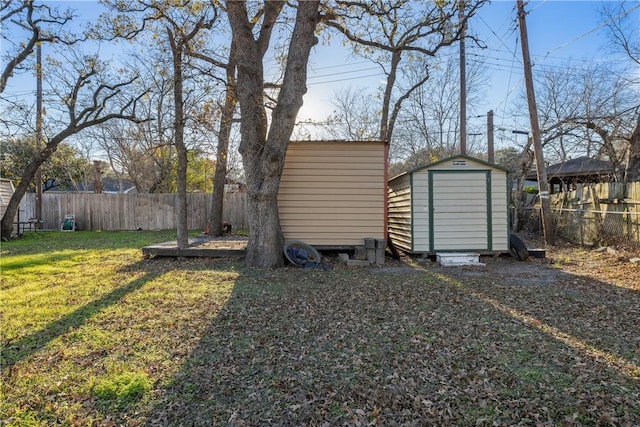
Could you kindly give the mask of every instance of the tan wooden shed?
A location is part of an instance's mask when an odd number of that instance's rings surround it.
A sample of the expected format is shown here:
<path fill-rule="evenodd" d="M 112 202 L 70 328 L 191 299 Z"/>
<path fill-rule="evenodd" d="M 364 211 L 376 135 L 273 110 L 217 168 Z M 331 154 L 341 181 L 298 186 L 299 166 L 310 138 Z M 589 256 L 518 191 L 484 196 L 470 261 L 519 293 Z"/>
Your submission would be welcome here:
<path fill-rule="evenodd" d="M 389 239 L 395 248 L 411 253 L 433 254 L 437 252 L 459 252 L 500 253 L 509 251 L 508 202 L 508 182 L 506 169 L 466 155 L 459 155 L 420 167 L 393 178 L 389 182 L 388 199 L 388 231 Z"/>
<path fill-rule="evenodd" d="M 363 245 L 365 238 L 386 239 L 386 199 L 387 187 L 386 164 L 387 146 L 384 142 L 306 141 L 296 141 L 289 144 L 279 190 L 278 202 L 281 225 L 286 240 L 299 240 L 322 249 L 355 247 Z"/>

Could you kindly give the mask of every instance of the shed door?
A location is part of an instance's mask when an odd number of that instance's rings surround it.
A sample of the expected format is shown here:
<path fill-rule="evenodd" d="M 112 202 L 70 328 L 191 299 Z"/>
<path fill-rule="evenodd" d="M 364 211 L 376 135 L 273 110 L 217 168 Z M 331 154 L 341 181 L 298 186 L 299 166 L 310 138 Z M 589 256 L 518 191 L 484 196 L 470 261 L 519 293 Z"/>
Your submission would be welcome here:
<path fill-rule="evenodd" d="M 490 246 L 491 221 L 490 208 L 490 171 L 441 171 L 435 170 L 430 172 L 430 245 L 432 251 L 450 251 L 489 250 Z"/>

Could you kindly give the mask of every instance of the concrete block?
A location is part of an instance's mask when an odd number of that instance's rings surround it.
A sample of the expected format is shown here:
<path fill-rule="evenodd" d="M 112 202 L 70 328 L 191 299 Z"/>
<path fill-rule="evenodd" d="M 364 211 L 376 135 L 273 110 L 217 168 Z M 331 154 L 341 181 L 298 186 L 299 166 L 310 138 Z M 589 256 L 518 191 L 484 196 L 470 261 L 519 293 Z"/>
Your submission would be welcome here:
<path fill-rule="evenodd" d="M 443 266 L 485 266 L 484 263 L 479 262 L 479 253 L 441 253 L 436 255 L 436 259 L 439 264 Z"/>
<path fill-rule="evenodd" d="M 378 265 L 382 265 L 385 263 L 385 259 L 386 243 L 384 239 L 376 239 L 376 244 L 375 263 Z"/>
<path fill-rule="evenodd" d="M 355 248 L 354 259 L 357 260 L 365 260 L 367 259 L 367 255 L 366 250 L 364 246 L 356 246 Z"/>
<path fill-rule="evenodd" d="M 370 262 L 366 260 L 355 260 L 349 259 L 348 261 L 347 259 L 346 265 L 349 267 L 363 267 L 370 266 Z"/>
<path fill-rule="evenodd" d="M 371 238 L 365 238 L 364 240 L 366 252 L 366 258 L 369 262 L 374 263 L 376 262 L 376 252 L 375 239 Z"/>
<path fill-rule="evenodd" d="M 349 255 L 345 253 L 339 253 L 338 256 L 338 262 L 342 264 L 346 264 L 349 259 Z"/>
<path fill-rule="evenodd" d="M 366 249 L 366 260 L 370 262 L 371 263 L 375 263 L 376 261 L 376 249 L 374 248 L 370 248 L 372 249 Z"/>

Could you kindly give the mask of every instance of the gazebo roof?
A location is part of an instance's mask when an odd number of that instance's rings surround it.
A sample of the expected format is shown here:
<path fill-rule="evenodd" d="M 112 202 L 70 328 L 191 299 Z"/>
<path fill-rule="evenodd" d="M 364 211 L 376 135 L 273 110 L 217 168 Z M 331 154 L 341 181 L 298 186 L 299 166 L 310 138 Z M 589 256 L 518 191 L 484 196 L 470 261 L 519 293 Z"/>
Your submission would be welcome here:
<path fill-rule="evenodd" d="M 573 159 L 547 167 L 547 176 L 548 180 L 555 178 L 562 179 L 560 178 L 576 177 L 588 177 L 600 175 L 607 175 L 613 172 L 610 162 L 586 157 L 578 157 L 580 158 Z M 534 173 L 530 173 L 526 178 L 532 180 L 537 180 L 537 175 Z"/>

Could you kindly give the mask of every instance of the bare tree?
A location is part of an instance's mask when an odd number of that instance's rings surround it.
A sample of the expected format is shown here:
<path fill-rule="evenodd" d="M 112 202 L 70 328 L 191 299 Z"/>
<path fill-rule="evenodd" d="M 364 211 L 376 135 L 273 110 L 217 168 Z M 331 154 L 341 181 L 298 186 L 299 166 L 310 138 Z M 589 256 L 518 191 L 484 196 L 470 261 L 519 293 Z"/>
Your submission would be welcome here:
<path fill-rule="evenodd" d="M 640 65 L 640 31 L 636 21 L 634 21 L 631 13 L 639 7 L 637 4 L 632 8 L 633 2 L 623 2 L 609 3 L 604 6 L 601 13 L 604 21 L 607 23 L 610 39 L 614 50 L 622 51 L 635 65 Z M 635 110 L 635 123 L 627 139 L 628 143 L 627 165 L 625 173 L 625 181 L 634 182 L 640 181 L 640 105 Z M 640 79 L 635 71 L 630 79 L 630 83 L 636 86 L 640 83 Z"/>
<path fill-rule="evenodd" d="M 376 97 L 367 92 L 365 88 L 356 89 L 354 88 L 349 88 L 341 92 L 335 93 L 331 102 L 334 108 L 333 112 L 326 120 L 323 127 L 324 131 L 330 139 L 341 140 L 372 140 L 378 137 L 380 109 L 379 105 L 374 101 Z"/>
<path fill-rule="evenodd" d="M 107 157 L 108 162 L 111 168 L 121 180 L 129 179 L 139 192 L 144 193 L 167 193 L 175 190 L 175 168 L 176 160 L 175 149 L 172 143 L 172 132 L 168 136 L 156 131 L 156 125 L 161 119 L 132 124 L 115 121 L 106 123 L 91 130 L 91 134 Z M 145 117 L 158 117 L 149 115 L 147 111 L 148 101 L 142 100 L 140 109 Z"/>
<path fill-rule="evenodd" d="M 1 237 L 6 240 L 10 237 L 14 218 L 19 206 L 20 201 L 31 184 L 38 168 L 56 151 L 61 142 L 85 129 L 116 119 L 139 121 L 136 115 L 135 105 L 142 95 L 134 96 L 129 96 L 124 93 L 124 89 L 134 81 L 135 77 L 116 83 L 112 83 L 106 79 L 101 78 L 101 74 L 104 70 L 103 66 L 94 58 L 85 58 L 85 69 L 79 70 L 74 83 L 60 101 L 66 108 L 67 117 L 64 121 L 65 125 L 53 136 L 47 140 L 43 148 L 34 155 L 33 159 L 24 170 L 11 198 L 1 222 Z"/>
<path fill-rule="evenodd" d="M 610 41 L 614 51 L 623 53 L 637 65 L 640 65 L 640 29 L 631 13 L 639 7 L 636 2 L 631 2 L 621 1 L 603 3 L 601 10 L 601 16 L 607 27 Z M 636 80 L 639 79 L 636 74 Z"/>
<path fill-rule="evenodd" d="M 218 9 L 210 4 L 197 0 L 187 0 L 179 3 L 161 0 L 139 0 L 131 4 L 110 0 L 104 2 L 121 14 L 132 14 L 126 18 L 127 25 L 123 26 L 121 21 L 102 20 L 113 38 L 121 37 L 133 38 L 148 28 L 156 37 L 161 38 L 168 44 L 171 54 L 171 68 L 173 87 L 174 125 L 174 143 L 177 153 L 177 179 L 178 201 L 176 208 L 177 242 L 179 248 L 184 248 L 188 245 L 187 208 L 187 181 L 188 153 L 185 137 L 185 95 L 184 90 L 185 72 L 188 67 L 188 52 L 196 50 L 198 45 L 204 42 L 205 33 L 212 28 L 218 17 Z"/>
<path fill-rule="evenodd" d="M 187 54 L 225 71 L 225 81 L 224 101 L 220 106 L 221 114 L 217 136 L 218 137 L 215 174 L 214 179 L 210 223 L 210 233 L 214 236 L 220 236 L 223 232 L 223 212 L 224 190 L 228 169 L 229 146 L 237 103 L 235 92 L 236 78 L 236 57 L 237 51 L 235 43 L 231 41 L 227 60 L 215 58 L 213 53 L 207 53 L 191 50 Z"/>
<path fill-rule="evenodd" d="M 38 4 L 33 0 L 19 0 L 17 1 L 1 1 L 0 6 L 0 25 L 3 37 L 6 31 L 13 28 L 24 31 L 27 38 L 9 49 L 4 48 L 6 62 L 0 76 L 0 93 L 4 92 L 9 79 L 27 58 L 32 54 L 37 43 L 62 41 L 73 43 L 71 39 L 64 37 L 61 31 L 67 23 L 73 19 L 73 13 L 69 10 L 62 12 L 45 4 Z"/>
<path fill-rule="evenodd" d="M 420 55 L 435 56 L 441 48 L 448 46 L 459 40 L 463 33 L 462 29 L 466 22 L 486 1 L 480 0 L 461 2 L 465 10 L 463 21 L 454 26 L 455 17 L 459 15 L 458 2 L 413 2 L 409 0 L 398 0 L 390 2 L 385 0 L 365 1 L 348 1 L 336 0 L 337 7 L 333 11 L 335 19 L 328 21 L 327 25 L 335 29 L 345 36 L 352 44 L 355 54 L 365 57 L 380 65 L 387 77 L 382 99 L 379 135 L 380 140 L 391 141 L 397 118 L 403 103 L 409 96 L 429 79 L 429 73 L 426 67 L 422 70 L 420 79 L 413 81 L 411 85 L 400 90 L 397 84 L 403 59 L 411 59 Z"/>
<path fill-rule="evenodd" d="M 427 65 L 419 66 L 421 62 L 432 61 L 429 80 L 414 91 L 406 101 L 399 117 L 399 122 L 403 124 L 396 133 L 391 149 L 390 162 L 403 163 L 395 172 L 406 170 L 456 154 L 459 149 L 459 112 L 459 64 L 456 57 L 444 55 L 440 61 L 435 62 L 430 58 L 416 60 L 416 67 L 409 67 L 407 86 L 421 78 L 421 72 Z M 475 63 L 467 67 L 467 109 L 472 110 L 479 104 L 485 87 L 485 72 L 480 64 Z M 485 147 L 476 140 L 469 144 L 469 152 L 477 153 L 480 157 L 485 151 Z"/>
<path fill-rule="evenodd" d="M 569 64 L 564 68 L 545 69 L 538 77 L 539 97 L 539 112 L 543 133 L 545 151 L 556 161 L 564 161 L 571 157 L 579 156 L 598 157 L 610 161 L 618 180 L 624 180 L 631 148 L 630 142 L 636 120 L 636 109 L 640 106 L 635 92 L 622 75 L 614 69 L 600 65 L 583 68 L 574 67 Z"/>

